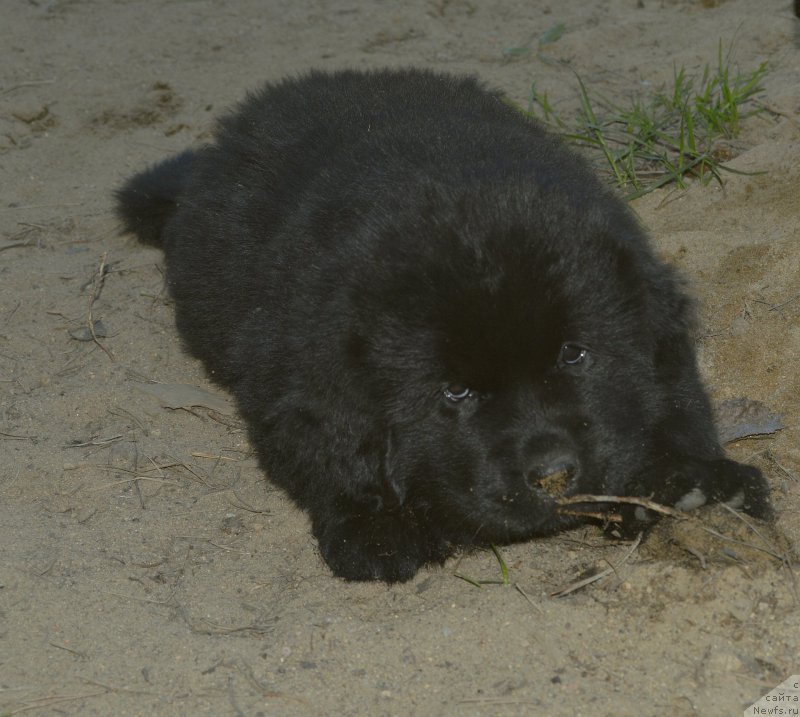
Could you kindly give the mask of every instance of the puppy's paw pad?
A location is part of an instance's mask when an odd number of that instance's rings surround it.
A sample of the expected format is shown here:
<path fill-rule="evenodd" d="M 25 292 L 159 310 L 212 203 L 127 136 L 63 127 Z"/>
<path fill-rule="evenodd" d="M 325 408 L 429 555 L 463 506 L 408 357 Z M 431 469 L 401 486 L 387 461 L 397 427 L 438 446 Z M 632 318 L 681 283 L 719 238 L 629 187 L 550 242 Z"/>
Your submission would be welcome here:
<path fill-rule="evenodd" d="M 745 502 L 745 494 L 743 490 L 742 491 L 737 492 L 733 497 L 725 501 L 724 500 L 724 504 L 731 508 L 740 509 L 744 506 Z"/>
<path fill-rule="evenodd" d="M 679 499 L 675 504 L 675 508 L 682 511 L 691 511 L 707 503 L 707 496 L 698 488 L 694 488 Z"/>

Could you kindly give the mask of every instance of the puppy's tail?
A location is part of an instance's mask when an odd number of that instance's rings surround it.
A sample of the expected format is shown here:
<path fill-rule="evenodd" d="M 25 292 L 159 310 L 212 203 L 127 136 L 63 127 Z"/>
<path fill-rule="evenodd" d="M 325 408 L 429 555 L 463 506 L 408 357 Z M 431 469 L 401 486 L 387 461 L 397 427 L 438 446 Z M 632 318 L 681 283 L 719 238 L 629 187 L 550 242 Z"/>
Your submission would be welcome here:
<path fill-rule="evenodd" d="M 133 176 L 119 189 L 115 192 L 117 216 L 121 219 L 125 231 L 135 234 L 142 243 L 160 246 L 162 231 L 167 221 L 176 208 L 197 155 L 196 151 L 188 150 L 163 161 Z"/>

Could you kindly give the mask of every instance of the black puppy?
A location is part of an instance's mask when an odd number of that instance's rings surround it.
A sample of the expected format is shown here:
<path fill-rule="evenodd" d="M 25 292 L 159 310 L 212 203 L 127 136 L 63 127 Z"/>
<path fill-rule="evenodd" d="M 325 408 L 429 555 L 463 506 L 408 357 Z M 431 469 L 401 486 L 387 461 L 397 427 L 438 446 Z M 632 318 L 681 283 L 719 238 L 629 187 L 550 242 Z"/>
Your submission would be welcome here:
<path fill-rule="evenodd" d="M 719 446 L 690 337 L 692 309 L 673 270 L 657 260 L 632 214 L 563 143 L 473 79 L 406 69 L 402 71 L 315 73 L 263 88 L 221 121 L 213 145 L 183 153 L 133 177 L 117 194 L 123 224 L 144 242 L 163 246 L 179 329 L 190 351 L 203 360 L 212 377 L 235 395 L 264 469 L 310 516 L 322 555 L 335 574 L 350 579 L 408 580 L 424 563 L 440 563 L 459 546 L 523 540 L 575 521 L 559 513 L 555 498 L 582 493 L 644 496 L 688 509 L 707 501 L 728 501 L 759 517 L 769 515 L 767 488 L 759 470 L 727 460 Z"/>

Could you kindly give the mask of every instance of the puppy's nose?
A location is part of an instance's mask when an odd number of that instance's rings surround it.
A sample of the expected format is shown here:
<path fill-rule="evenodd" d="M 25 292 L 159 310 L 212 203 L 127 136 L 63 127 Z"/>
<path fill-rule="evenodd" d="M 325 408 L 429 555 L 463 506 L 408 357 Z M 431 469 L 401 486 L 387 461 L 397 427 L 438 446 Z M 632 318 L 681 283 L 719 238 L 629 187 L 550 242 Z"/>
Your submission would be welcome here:
<path fill-rule="evenodd" d="M 569 450 L 556 450 L 537 456 L 530 461 L 526 476 L 530 485 L 543 490 L 554 497 L 562 496 L 567 488 L 569 482 L 575 473 L 577 464 L 576 456 Z"/>

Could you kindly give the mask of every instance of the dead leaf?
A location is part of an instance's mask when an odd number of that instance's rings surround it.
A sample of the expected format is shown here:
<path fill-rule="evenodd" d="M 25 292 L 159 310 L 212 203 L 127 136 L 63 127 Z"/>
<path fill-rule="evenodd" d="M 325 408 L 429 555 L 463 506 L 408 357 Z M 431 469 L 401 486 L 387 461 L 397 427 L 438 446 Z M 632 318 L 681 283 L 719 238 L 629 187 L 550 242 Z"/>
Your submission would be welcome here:
<path fill-rule="evenodd" d="M 781 415 L 770 412 L 764 403 L 743 397 L 739 397 L 721 402 L 715 408 L 716 420 L 721 444 L 729 443 L 746 437 L 771 434 L 785 428 Z"/>
<path fill-rule="evenodd" d="M 232 415 L 235 411 L 232 401 L 223 395 L 213 393 L 197 386 L 175 383 L 161 383 L 157 384 L 138 384 L 137 387 L 144 392 L 156 397 L 164 407 L 172 409 L 188 409 L 194 407 L 203 407 L 223 414 Z"/>

